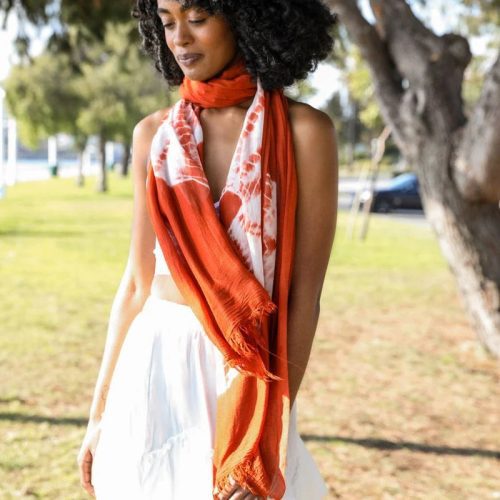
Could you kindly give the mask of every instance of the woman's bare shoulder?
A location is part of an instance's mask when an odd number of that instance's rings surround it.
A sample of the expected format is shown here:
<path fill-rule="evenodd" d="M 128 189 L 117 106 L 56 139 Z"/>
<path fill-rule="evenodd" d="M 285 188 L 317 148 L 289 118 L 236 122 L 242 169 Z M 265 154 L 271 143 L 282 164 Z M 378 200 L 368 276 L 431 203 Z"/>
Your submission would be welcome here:
<path fill-rule="evenodd" d="M 332 132 L 334 129 L 333 121 L 328 114 L 306 103 L 305 103 L 288 98 L 289 117 L 292 128 L 301 135 L 305 134 L 310 137 L 313 136 L 320 131 L 328 133 Z"/>
<path fill-rule="evenodd" d="M 150 153 L 151 145 L 153 138 L 161 123 L 167 114 L 170 108 L 163 108 L 146 116 L 137 123 L 133 129 L 132 150 L 132 169 L 140 174 L 139 178 L 141 183 L 147 169 L 147 164 Z"/>
<path fill-rule="evenodd" d="M 307 170 L 310 174 L 312 165 L 319 176 L 329 177 L 331 174 L 330 170 L 337 167 L 337 148 L 335 128 L 332 119 L 324 112 L 304 103 L 288 99 L 289 107 L 289 117 L 293 140 L 296 154 L 297 168 Z"/>
<path fill-rule="evenodd" d="M 143 143 L 150 144 L 153 137 L 161 123 L 168 113 L 171 107 L 167 107 L 156 111 L 144 117 L 135 125 L 133 133 L 134 141 L 137 147 Z"/>

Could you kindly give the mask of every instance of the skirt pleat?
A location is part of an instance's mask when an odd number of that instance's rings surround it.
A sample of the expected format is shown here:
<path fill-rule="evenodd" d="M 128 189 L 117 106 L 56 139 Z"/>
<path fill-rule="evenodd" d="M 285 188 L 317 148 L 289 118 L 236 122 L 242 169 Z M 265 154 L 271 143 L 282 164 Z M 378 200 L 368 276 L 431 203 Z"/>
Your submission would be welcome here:
<path fill-rule="evenodd" d="M 212 500 L 212 464 L 217 398 L 228 386 L 222 355 L 211 341 L 190 307 L 150 295 L 139 313 L 133 320 L 121 349 L 110 385 L 92 466 L 92 480 L 97 500 Z M 291 411 L 287 456 L 285 500 L 321 500 L 327 494 L 327 488 L 314 461 L 296 430 L 296 402 Z"/>

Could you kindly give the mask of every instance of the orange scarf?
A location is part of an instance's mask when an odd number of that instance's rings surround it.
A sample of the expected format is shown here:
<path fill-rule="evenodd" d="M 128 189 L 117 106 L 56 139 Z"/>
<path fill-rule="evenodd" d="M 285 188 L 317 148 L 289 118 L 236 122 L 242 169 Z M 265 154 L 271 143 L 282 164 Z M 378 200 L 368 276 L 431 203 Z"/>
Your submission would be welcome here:
<path fill-rule="evenodd" d="M 153 140 L 148 168 L 147 189 L 148 207 L 152 223 L 172 276 L 183 296 L 226 361 L 227 391 L 218 396 L 213 464 L 213 485 L 220 491 L 224 490 L 230 476 L 255 495 L 279 499 L 284 496 L 289 413 L 289 398 L 287 352 L 287 308 L 295 242 L 295 218 L 297 191 L 294 154 L 286 99 L 281 90 L 264 91 L 259 82 L 253 82 L 240 58 L 217 77 L 205 82 L 190 81 L 186 77 L 180 89 L 182 97 L 164 118 Z M 216 214 L 210 190 L 203 168 L 203 136 L 199 118 L 202 108 L 234 106 L 252 98 L 253 102 L 247 112 L 242 131 L 220 202 L 220 221 Z"/>

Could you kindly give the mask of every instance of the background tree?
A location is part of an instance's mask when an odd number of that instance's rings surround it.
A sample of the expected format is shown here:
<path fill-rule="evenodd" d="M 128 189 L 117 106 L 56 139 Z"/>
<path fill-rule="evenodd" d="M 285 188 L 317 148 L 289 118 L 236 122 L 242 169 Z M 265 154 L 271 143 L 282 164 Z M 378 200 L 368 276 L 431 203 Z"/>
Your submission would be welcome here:
<path fill-rule="evenodd" d="M 28 65 L 23 64 L 13 67 L 5 83 L 7 103 L 10 112 L 17 118 L 20 137 L 23 143 L 29 147 L 34 148 L 39 145 L 39 141 L 59 132 L 72 130 L 72 126 L 76 119 L 82 100 L 75 88 L 74 75 L 71 70 L 67 57 L 54 58 L 47 54 L 43 54 Z M 65 84 L 61 85 L 62 80 Z"/>
<path fill-rule="evenodd" d="M 462 17 L 464 18 L 469 32 L 474 35 L 481 34 L 487 34 L 492 35 L 492 43 L 496 45 L 500 42 L 500 34 L 498 27 L 500 24 L 500 0 L 461 0 L 468 9 L 463 11 Z"/>
<path fill-rule="evenodd" d="M 61 0 L 57 1 L 51 0 L 0 0 L 0 21 L 5 29 L 8 16 L 14 15 L 18 16 L 20 29 L 17 38 L 16 46 L 20 54 L 27 53 L 29 46 L 29 40 L 24 33 L 23 27 L 27 23 L 40 27 L 50 24 L 57 27 L 54 31 L 49 41 L 49 47 L 54 51 L 63 52 L 61 51 L 71 52 L 75 55 L 77 46 L 71 43 L 76 40 L 79 44 L 92 39 L 104 40 L 107 22 L 125 22 L 130 20 L 131 2 L 116 0 Z M 70 35 L 69 30 L 70 26 L 77 32 Z M 137 39 L 137 34 L 132 35 Z"/>
<path fill-rule="evenodd" d="M 374 87 L 368 66 L 363 59 L 357 46 L 344 39 L 342 54 L 341 89 L 332 96 L 324 107 L 324 111 L 328 113 L 335 122 L 338 139 L 341 146 L 340 155 L 342 163 L 350 168 L 354 167 L 354 159 L 366 158 L 370 156 L 373 142 L 382 132 L 385 126 L 375 94 Z M 392 148 L 397 155 L 397 148 Z M 340 65 L 335 61 L 336 67 Z"/>
<path fill-rule="evenodd" d="M 133 22 L 119 24 L 113 23 L 108 24 L 103 43 L 96 42 L 87 49 L 88 60 L 80 65 L 82 76 L 78 84 L 78 90 L 86 104 L 79 114 L 77 121 L 79 128 L 89 135 L 97 135 L 99 139 L 100 161 L 100 173 L 98 183 L 98 191 L 107 191 L 106 156 L 105 143 L 110 140 L 118 140 L 122 142 L 125 152 L 124 165 L 122 169 L 123 175 L 127 173 L 132 132 L 135 124 L 142 118 L 153 111 L 170 105 L 171 98 L 163 82 L 153 69 L 148 58 L 140 52 L 138 44 L 123 43 L 136 28 Z"/>
<path fill-rule="evenodd" d="M 77 118 L 85 102 L 76 89 L 78 76 L 72 67 L 68 56 L 64 54 L 54 57 L 50 54 L 44 53 L 29 63 L 23 63 L 13 67 L 8 77 L 4 82 L 9 113 L 17 119 L 21 142 L 32 149 L 36 148 L 42 140 L 59 133 L 63 132 L 73 136 L 79 159 L 79 171 L 77 179 L 77 185 L 83 185 L 83 153 L 86 147 L 88 136 L 77 126 Z"/>
<path fill-rule="evenodd" d="M 117 126 L 113 139 L 122 143 L 125 152 L 121 166 L 121 175 L 127 175 L 129 162 L 133 128 L 139 120 L 154 110 L 169 106 L 177 99 L 177 91 L 168 91 L 165 84 L 158 74 L 154 71 L 149 59 L 139 49 L 139 44 L 125 44 L 124 40 L 132 38 L 132 34 L 136 29 L 136 25 L 132 22 L 127 23 L 113 23 L 108 25 L 101 54 L 107 54 L 106 64 L 110 67 L 115 75 L 113 84 L 120 89 L 120 98 L 124 101 L 126 112 L 124 118 Z"/>
<path fill-rule="evenodd" d="M 420 20 L 405 0 L 373 0 L 369 2 L 375 21 L 373 25 L 365 19 L 356 1 L 328 0 L 333 9 L 337 12 L 370 69 L 376 95 L 384 120 L 391 127 L 394 139 L 407 160 L 417 170 L 426 215 L 437 236 L 444 255 L 457 279 L 462 296 L 482 342 L 495 355 L 500 355 L 500 213 L 500 137 L 497 128 L 500 118 L 500 57 L 496 58 L 485 79 L 479 99 L 470 113 L 466 114 L 462 92 L 465 71 L 471 60 L 471 53 L 467 39 L 457 34 L 437 35 Z M 476 3 L 478 7 L 498 5 L 497 0 Z"/>
<path fill-rule="evenodd" d="M 373 82 L 368 67 L 362 58 L 358 48 L 354 47 L 351 54 L 352 66 L 347 74 L 347 83 L 350 94 L 357 103 L 360 110 L 359 117 L 361 122 L 369 133 L 370 139 L 380 134 L 384 126 L 384 122 L 380 113 L 380 109 L 375 98 Z"/>
<path fill-rule="evenodd" d="M 338 91 L 331 96 L 323 107 L 323 110 L 331 117 L 335 124 L 336 132 L 339 145 L 339 157 L 342 165 L 346 165 L 348 169 L 352 168 L 354 160 L 354 148 L 356 144 L 360 139 L 360 133 L 361 124 L 355 103 L 351 106 L 346 105 L 342 100 L 346 97 Z"/>
<path fill-rule="evenodd" d="M 81 170 L 83 152 L 89 136 L 96 135 L 99 139 L 100 163 L 100 173 L 97 187 L 98 191 L 107 191 L 107 183 L 105 147 L 107 140 L 120 141 L 123 145 L 125 153 L 120 173 L 127 175 L 130 153 L 131 137 L 134 126 L 139 120 L 151 112 L 169 105 L 171 101 L 170 93 L 146 56 L 140 52 L 139 44 L 127 43 L 136 27 L 133 21 L 125 23 L 108 23 L 103 41 L 94 40 L 85 44 L 86 60 L 77 66 L 71 64 L 71 55 L 64 53 L 52 53 L 48 50 L 40 56 L 13 68 L 6 82 L 7 98 L 10 112 L 19 121 L 21 141 L 29 146 L 36 147 L 41 139 L 62 132 L 72 135 L 79 150 Z M 84 181 L 80 173 L 80 185 Z M 77 36 L 70 29 L 70 35 Z"/>
<path fill-rule="evenodd" d="M 339 91 L 334 93 L 323 108 L 335 122 L 337 134 L 341 148 L 339 152 L 342 163 L 351 168 L 354 166 L 354 159 L 365 158 L 370 155 L 371 144 L 373 139 L 379 136 L 385 125 L 377 102 L 369 69 L 358 48 L 349 38 L 344 25 L 338 24 L 335 29 L 336 47 L 329 60 L 330 63 L 340 70 L 341 86 Z"/>

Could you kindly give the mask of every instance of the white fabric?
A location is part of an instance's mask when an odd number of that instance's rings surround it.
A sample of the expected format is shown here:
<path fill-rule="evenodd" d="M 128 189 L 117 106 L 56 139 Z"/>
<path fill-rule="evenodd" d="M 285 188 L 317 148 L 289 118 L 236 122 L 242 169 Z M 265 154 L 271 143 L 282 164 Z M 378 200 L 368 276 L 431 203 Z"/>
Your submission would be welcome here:
<path fill-rule="evenodd" d="M 223 357 L 208 337 L 189 306 L 150 296 L 139 314 L 133 320 L 123 345 L 111 382 L 92 467 L 92 480 L 98 500 L 212 500 L 212 462 L 217 396 L 227 388 L 228 381 L 224 373 Z M 292 408 L 288 441 L 285 500 L 322 500 L 328 491 L 312 457 L 306 448 L 296 429 L 296 402 Z"/>

